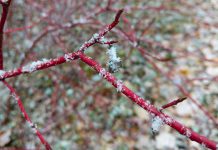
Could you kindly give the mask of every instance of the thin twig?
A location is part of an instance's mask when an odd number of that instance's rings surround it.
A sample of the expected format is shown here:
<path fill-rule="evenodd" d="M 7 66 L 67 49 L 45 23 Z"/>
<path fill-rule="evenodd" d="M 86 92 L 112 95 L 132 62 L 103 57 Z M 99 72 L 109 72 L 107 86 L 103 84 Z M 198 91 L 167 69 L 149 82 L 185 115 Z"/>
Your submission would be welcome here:
<path fill-rule="evenodd" d="M 162 106 L 160 109 L 161 112 L 162 110 L 170 107 L 173 106 L 177 105 L 177 104 L 182 102 L 188 98 L 186 97 L 182 97 L 184 98 L 181 98 L 174 100 L 171 102 Z"/>
<path fill-rule="evenodd" d="M 4 84 L 10 91 L 12 95 L 15 99 L 21 112 L 24 117 L 26 121 L 32 129 L 33 131 L 37 136 L 40 140 L 43 145 L 45 145 L 45 147 L 47 150 L 51 150 L 52 149 L 48 142 L 47 142 L 43 136 L 39 131 L 37 128 L 37 127 L 31 120 L 25 109 L 19 96 L 13 87 L 9 85 L 6 81 L 2 81 Z"/>
<path fill-rule="evenodd" d="M 7 18 L 9 6 L 10 6 L 11 0 L 5 1 L 5 2 L 1 0 L 0 3 L 2 6 L 2 11 L 0 23 L 0 70 L 3 70 L 4 65 L 3 64 L 3 32 L 5 23 Z"/>

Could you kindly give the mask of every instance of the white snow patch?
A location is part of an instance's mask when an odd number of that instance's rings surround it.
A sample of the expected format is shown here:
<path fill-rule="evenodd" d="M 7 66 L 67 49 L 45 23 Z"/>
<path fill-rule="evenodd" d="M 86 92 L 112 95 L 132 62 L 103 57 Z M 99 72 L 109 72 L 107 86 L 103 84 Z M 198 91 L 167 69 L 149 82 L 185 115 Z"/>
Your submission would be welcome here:
<path fill-rule="evenodd" d="M 100 34 L 96 33 L 94 35 L 93 33 L 93 38 L 96 39 L 100 36 L 98 35 Z"/>
<path fill-rule="evenodd" d="M 71 58 L 71 54 L 69 53 L 70 54 L 65 54 L 64 57 L 67 62 L 71 61 L 73 58 Z"/>
<path fill-rule="evenodd" d="M 109 41 L 105 38 L 105 37 L 101 37 L 100 40 L 100 42 L 105 43 Z"/>
<path fill-rule="evenodd" d="M 16 99 L 15 100 L 16 105 L 17 104 L 19 99 L 16 94 L 12 93 L 11 94 L 12 98 Z"/>
<path fill-rule="evenodd" d="M 30 73 L 38 69 L 36 68 L 39 67 L 39 66 L 44 64 L 50 61 L 44 58 L 40 61 L 36 61 L 22 67 L 22 72 L 29 72 Z"/>
<path fill-rule="evenodd" d="M 37 134 L 35 133 L 37 133 L 37 129 L 36 128 L 32 128 L 33 133 Z"/>
<path fill-rule="evenodd" d="M 34 124 L 32 122 L 28 122 L 29 127 L 32 128 L 34 127 Z"/>
<path fill-rule="evenodd" d="M 123 88 L 123 82 L 121 80 L 117 80 L 117 92 L 122 92 Z"/>
<path fill-rule="evenodd" d="M 188 129 L 186 129 L 185 134 L 186 137 L 190 138 L 191 134 L 191 131 Z"/>
<path fill-rule="evenodd" d="M 160 127 L 164 124 L 163 120 L 158 116 L 157 116 L 153 118 L 152 119 L 152 123 L 151 127 L 153 132 L 155 133 L 159 131 Z"/>
<path fill-rule="evenodd" d="M 28 122 L 29 127 L 31 128 L 34 133 L 37 133 L 37 124 L 31 123 L 33 122 Z"/>
<path fill-rule="evenodd" d="M 104 77 L 106 73 L 106 70 L 103 68 L 101 68 L 99 74 L 101 77 Z"/>
<path fill-rule="evenodd" d="M 99 37 L 99 35 L 100 34 L 97 33 L 93 34 L 92 38 L 88 41 L 88 43 L 92 43 L 96 41 Z"/>
<path fill-rule="evenodd" d="M 173 119 L 169 117 L 168 117 L 167 117 L 164 119 L 166 123 L 170 125 L 171 123 L 172 125 Z"/>

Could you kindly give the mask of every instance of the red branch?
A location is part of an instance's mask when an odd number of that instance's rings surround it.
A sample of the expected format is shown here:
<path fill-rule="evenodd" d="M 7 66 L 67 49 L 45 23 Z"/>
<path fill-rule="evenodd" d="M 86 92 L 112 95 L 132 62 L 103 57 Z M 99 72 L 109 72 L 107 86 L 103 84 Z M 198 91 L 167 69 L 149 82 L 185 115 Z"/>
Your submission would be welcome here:
<path fill-rule="evenodd" d="M 104 30 L 100 31 L 98 34 L 94 34 L 92 38 L 88 41 L 83 44 L 76 52 L 72 53 L 65 54 L 64 56 L 58 57 L 54 59 L 51 59 L 47 61 L 43 61 L 39 63 L 34 67 L 33 71 L 40 70 L 44 69 L 64 63 L 68 61 L 74 60 L 79 58 L 88 65 L 93 68 L 103 76 L 104 78 L 121 92 L 129 98 L 135 103 L 144 109 L 150 114 L 160 117 L 163 121 L 163 122 L 176 130 L 181 134 L 184 135 L 191 140 L 195 141 L 200 144 L 204 145 L 208 148 L 213 149 L 211 150 L 216 150 L 216 145 L 218 144 L 214 141 L 210 140 L 207 138 L 198 134 L 187 127 L 178 122 L 167 115 L 158 110 L 157 108 L 152 105 L 147 101 L 137 95 L 123 84 L 121 81 L 116 79 L 113 75 L 108 72 L 103 68 L 95 61 L 90 58 L 83 53 L 87 48 L 99 42 L 104 35 L 105 35 L 113 28 L 118 24 L 120 16 L 123 11 L 124 10 L 119 10 L 113 22 L 107 26 Z M 36 128 L 34 124 L 32 122 L 27 114 L 19 97 L 16 92 L 8 83 L 3 80 L 4 79 L 20 75 L 26 73 L 31 73 L 32 71 L 26 71 L 28 70 L 23 68 L 26 66 L 10 71 L 4 72 L 0 72 L 0 79 L 9 89 L 13 95 L 14 95 L 20 109 L 24 116 L 24 117 L 33 129 L 39 138 L 42 143 L 46 146 L 46 149 L 51 149 L 50 145 L 48 144 L 41 134 Z M 0 2 L 2 5 L 1 1 Z"/>
<path fill-rule="evenodd" d="M 147 52 L 147 49 L 144 49 L 144 48 L 134 44 L 135 43 L 137 42 L 133 40 L 131 40 L 131 37 L 123 31 L 121 30 L 119 31 L 123 34 L 124 34 L 125 39 L 129 40 L 133 46 L 135 48 L 139 50 L 139 51 L 142 55 L 142 57 L 144 57 L 156 70 L 162 74 L 168 79 L 173 82 L 173 79 L 167 74 L 162 71 L 161 68 L 160 68 L 151 60 L 146 56 L 149 56 L 155 59 L 159 59 L 154 56 L 151 56 L 151 54 Z M 208 110 L 207 110 L 195 99 L 189 94 L 185 88 L 180 85 L 176 84 L 177 88 L 186 96 L 200 109 L 198 110 L 201 110 L 205 115 L 206 116 L 213 122 L 213 124 L 217 126 L 218 124 L 218 122 L 214 116 L 210 114 Z M 153 43 L 151 42 L 150 42 L 146 40 L 147 41 L 142 41 L 144 42 Z M 138 38 L 140 39 L 136 39 L 140 41 L 142 39 Z M 161 45 L 157 45 L 160 46 L 161 48 Z"/>
<path fill-rule="evenodd" d="M 52 149 L 50 145 L 47 142 L 42 135 L 37 129 L 35 125 L 34 125 L 26 112 L 24 107 L 20 98 L 13 87 L 12 87 L 3 79 L 12 77 L 26 73 L 30 73 L 34 71 L 39 70 L 45 69 L 50 67 L 55 66 L 59 64 L 65 63 L 65 62 L 74 60 L 78 58 L 79 54 L 83 53 L 87 48 L 97 43 L 106 44 L 112 44 L 117 42 L 115 41 L 109 41 L 103 42 L 102 43 L 101 38 L 105 35 L 118 24 L 120 16 L 123 11 L 124 10 L 119 10 L 116 16 L 115 15 L 115 20 L 110 24 L 103 30 L 98 33 L 100 34 L 93 35 L 93 37 L 88 41 L 83 44 L 77 51 L 77 52 L 65 54 L 66 55 L 53 59 L 51 59 L 47 61 L 43 61 L 39 63 L 35 63 L 38 65 L 34 66 L 34 67 L 33 71 L 28 71 L 25 69 L 25 66 L 14 70 L 12 71 L 5 72 L 5 71 L 0 72 L 0 79 L 8 88 L 11 92 L 12 94 L 15 98 L 18 104 L 19 108 L 23 115 L 25 119 L 33 130 L 36 133 L 42 144 L 44 144 L 46 149 L 48 150 Z M 0 2 L 1 4 L 1 0 Z"/>
<path fill-rule="evenodd" d="M 182 102 L 186 99 L 188 98 L 186 97 L 182 97 L 184 98 L 181 98 L 174 100 L 171 102 L 162 106 L 160 110 L 161 112 L 164 108 L 165 109 L 169 107 L 174 106 L 181 102 Z"/>
<path fill-rule="evenodd" d="M 101 38 L 104 36 L 118 24 L 120 15 L 123 11 L 123 9 L 122 9 L 118 11 L 113 22 L 107 26 L 106 26 L 104 30 L 101 31 L 95 36 L 94 37 L 95 33 L 92 38 L 83 44 L 77 51 L 77 52 L 72 53 L 68 53 L 63 56 L 52 59 L 49 60 L 43 63 L 37 65 L 34 71 L 39 70 L 45 69 L 50 67 L 58 65 L 70 60 L 74 60 L 78 58 L 78 52 L 83 52 L 88 48 L 93 45 L 100 42 L 101 44 Z M 0 74 L 0 80 L 2 80 L 8 78 L 14 77 L 19 75 L 27 73 L 31 73 L 24 70 L 23 67 L 8 71 L 3 72 L 5 73 Z M 115 43 L 115 41 L 111 41 L 111 43 L 104 43 L 107 44 L 111 44 Z M 103 42 L 102 44 L 104 44 Z"/>
<path fill-rule="evenodd" d="M 141 107 L 145 110 L 150 114 L 160 117 L 163 121 L 163 122 L 176 130 L 181 134 L 186 136 L 188 138 L 193 141 L 195 141 L 200 144 L 204 145 L 208 148 L 213 149 L 211 150 L 216 150 L 216 146 L 218 143 L 217 143 L 214 141 L 210 140 L 203 136 L 193 131 L 189 128 L 185 126 L 173 119 L 167 115 L 161 112 L 155 107 L 147 102 L 142 98 L 137 95 L 132 91 L 124 85 L 122 85 L 122 90 L 120 91 L 135 103 Z M 118 88 L 118 80 L 112 74 L 108 72 L 104 69 L 95 61 L 82 53 L 80 53 L 79 56 L 80 59 L 85 63 L 94 69 L 99 73 L 102 74 L 105 79 L 115 87 Z"/>
<path fill-rule="evenodd" d="M 12 95 L 15 99 L 22 114 L 29 125 L 32 129 L 33 131 L 37 136 L 40 140 L 43 145 L 45 145 L 45 147 L 47 150 L 51 150 L 52 149 L 48 142 L 47 142 L 43 136 L 37 129 L 36 125 L 32 122 L 25 109 L 19 96 L 16 92 L 14 88 L 7 83 L 6 81 L 2 81 L 7 87 L 10 91 Z"/>
<path fill-rule="evenodd" d="M 3 31 L 7 16 L 8 12 L 8 9 L 10 5 L 11 1 L 11 0 L 6 1 L 8 2 L 4 2 L 0 1 L 0 3 L 2 6 L 2 11 L 0 23 L 0 70 L 4 69 L 3 68 Z"/>

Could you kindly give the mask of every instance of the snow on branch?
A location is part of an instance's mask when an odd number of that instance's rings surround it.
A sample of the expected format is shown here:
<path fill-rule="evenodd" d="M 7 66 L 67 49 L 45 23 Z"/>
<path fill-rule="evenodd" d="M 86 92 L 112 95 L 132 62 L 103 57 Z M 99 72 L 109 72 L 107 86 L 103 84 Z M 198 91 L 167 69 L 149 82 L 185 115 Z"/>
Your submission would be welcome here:
<path fill-rule="evenodd" d="M 86 42 L 75 52 L 66 54 L 63 56 L 52 59 L 44 59 L 32 62 L 20 68 L 12 70 L 13 71 L 5 71 L 1 70 L 0 73 L 0 79 L 11 92 L 17 103 L 22 114 L 31 128 L 32 128 L 34 133 L 37 135 L 40 140 L 42 144 L 44 144 L 46 149 L 50 150 L 52 148 L 51 147 L 44 138 L 41 133 L 37 130 L 37 126 L 34 124 L 32 122 L 25 110 L 25 109 L 20 98 L 14 89 L 14 88 L 9 85 L 4 79 L 11 77 L 14 77 L 20 75 L 24 73 L 31 73 L 37 70 L 40 70 L 54 66 L 79 58 L 78 56 L 83 52 L 89 47 L 99 42 L 105 44 L 112 44 L 116 42 L 117 41 L 105 41 L 101 39 L 112 29 L 118 24 L 119 20 L 120 17 L 123 11 L 124 10 L 119 10 L 116 15 L 114 21 L 110 24 L 103 30 L 98 33 L 94 34 L 91 39 Z M 3 31 L 3 29 L 7 13 L 7 7 L 5 7 L 10 5 L 11 0 L 0 0 L 0 4 L 5 5 L 3 6 L 6 11 L 3 10 L 3 20 L 3 22 L 1 18 L 1 23 L 0 30 Z M 101 75 L 105 77 L 105 73 L 103 71 Z M 1 64 L 3 69 L 3 61 L 0 63 Z M 0 60 L 3 60 L 1 57 Z"/>
<path fill-rule="evenodd" d="M 21 68 L 13 69 L 15 70 L 6 71 L 0 76 L 0 80 L 8 78 L 13 77 L 20 75 L 24 73 L 30 73 L 37 70 L 41 70 L 64 63 L 67 61 L 73 60 L 77 59 L 80 52 L 84 52 L 87 48 L 93 45 L 98 42 L 95 40 L 90 40 L 89 42 L 85 42 L 77 51 L 63 56 L 52 59 L 48 59 L 50 60 L 43 63 L 41 61 L 37 61 Z M 115 20 L 104 29 L 97 34 L 94 34 L 92 38 L 91 39 L 93 39 L 93 38 L 99 40 L 118 24 L 121 13 L 122 15 L 123 9 L 122 9 L 118 11 L 115 17 Z M 71 57 L 68 56 L 72 55 L 71 56 Z M 90 42 L 91 41 L 93 42 Z M 39 65 L 36 65 L 37 64 Z"/>
<path fill-rule="evenodd" d="M 152 118 L 152 122 L 151 126 L 152 130 L 154 133 L 159 132 L 159 131 L 161 127 L 164 123 L 162 119 L 158 116 Z"/>
<path fill-rule="evenodd" d="M 117 80 L 116 85 L 117 83 L 117 92 L 122 92 L 123 88 L 123 82 L 121 80 Z"/>
<path fill-rule="evenodd" d="M 206 145 L 204 146 L 213 150 L 216 150 L 217 146 L 217 144 L 216 142 L 205 137 L 193 131 L 187 127 L 180 123 L 175 120 L 167 115 L 158 110 L 156 107 L 151 104 L 150 104 L 145 100 L 137 95 L 132 91 L 124 85 L 122 83 L 122 91 L 120 91 L 135 103 L 141 107 L 154 117 L 152 120 L 152 129 L 154 132 L 158 132 L 160 128 L 163 124 L 166 124 L 171 127 L 178 131 L 180 134 L 185 136 L 191 140 L 200 144 L 204 143 L 202 144 Z M 82 53 L 80 53 L 79 57 L 81 61 L 82 61 L 94 69 L 95 69 L 99 74 L 102 69 L 102 67 L 95 61 Z M 104 79 L 105 79 L 115 87 L 117 88 L 117 81 L 118 81 L 112 74 L 108 72 L 104 72 Z"/>
<path fill-rule="evenodd" d="M 22 72 L 26 72 L 30 73 L 36 71 L 37 69 L 37 67 L 39 67 L 43 65 L 44 64 L 48 63 L 50 61 L 44 58 L 40 61 L 36 61 L 22 67 Z"/>
<path fill-rule="evenodd" d="M 89 47 L 94 44 L 99 42 L 104 35 L 105 35 L 116 26 L 119 22 L 120 17 L 123 11 L 123 9 L 120 9 L 117 13 L 113 22 L 110 24 L 103 30 L 98 33 L 93 34 L 93 36 L 86 42 L 80 47 L 78 51 L 82 51 L 83 52 Z"/>

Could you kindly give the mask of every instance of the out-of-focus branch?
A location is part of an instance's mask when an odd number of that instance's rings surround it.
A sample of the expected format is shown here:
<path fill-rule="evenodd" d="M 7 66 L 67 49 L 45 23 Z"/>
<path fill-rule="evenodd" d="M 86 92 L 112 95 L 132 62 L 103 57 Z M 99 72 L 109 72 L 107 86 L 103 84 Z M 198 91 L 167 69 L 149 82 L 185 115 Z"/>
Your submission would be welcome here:
<path fill-rule="evenodd" d="M 160 109 L 161 112 L 162 110 L 170 107 L 173 106 L 177 105 L 177 104 L 182 102 L 186 99 L 188 98 L 186 97 L 182 97 L 184 98 L 181 98 L 174 100 L 171 102 L 162 106 Z"/>
<path fill-rule="evenodd" d="M 12 0 L 1 0 L 0 3 L 2 6 L 2 11 L 0 23 L 0 70 L 3 70 L 3 31 L 4 27 L 7 17 L 8 11 L 11 1 Z"/>
<path fill-rule="evenodd" d="M 43 145 L 45 145 L 45 147 L 47 150 L 51 150 L 52 149 L 48 142 L 47 142 L 43 136 L 39 131 L 37 128 L 37 127 L 31 120 L 25 109 L 19 96 L 13 87 L 9 85 L 6 81 L 2 81 L 4 84 L 10 91 L 12 95 L 15 99 L 18 106 L 22 114 L 26 121 L 33 131 L 37 136 L 40 140 Z"/>

